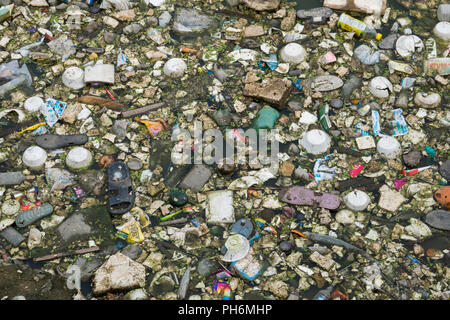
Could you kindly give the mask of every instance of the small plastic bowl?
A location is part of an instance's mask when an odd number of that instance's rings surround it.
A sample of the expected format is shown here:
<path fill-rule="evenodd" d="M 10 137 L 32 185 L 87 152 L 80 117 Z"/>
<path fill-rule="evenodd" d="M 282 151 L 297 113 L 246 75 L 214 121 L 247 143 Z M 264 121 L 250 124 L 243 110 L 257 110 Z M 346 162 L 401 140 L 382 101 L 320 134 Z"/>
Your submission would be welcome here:
<path fill-rule="evenodd" d="M 34 146 L 27 148 L 24 152 L 22 158 L 23 163 L 28 167 L 33 170 L 41 170 L 43 167 L 47 159 L 47 155 L 46 151 L 42 148 L 38 146 Z"/>
<path fill-rule="evenodd" d="M 356 212 L 365 210 L 369 204 L 370 202 L 370 198 L 365 192 L 358 190 L 356 190 L 351 192 L 344 197 L 344 202 L 349 209 Z"/>
<path fill-rule="evenodd" d="M 391 137 L 382 137 L 378 142 L 377 147 L 377 151 L 383 156 L 389 159 L 393 159 L 399 156 L 401 152 L 401 146 L 400 144 L 395 138 Z"/>
<path fill-rule="evenodd" d="M 82 147 L 76 147 L 72 149 L 71 149 L 67 155 L 66 159 L 66 163 L 69 168 L 76 170 L 84 169 L 88 167 L 92 164 L 93 157 L 90 151 Z"/>
<path fill-rule="evenodd" d="M 69 68 L 65 70 L 62 76 L 62 81 L 64 85 L 72 89 L 80 89 L 84 87 L 85 86 L 84 77 L 84 71 L 81 69 L 77 67 L 69 67 Z"/>
<path fill-rule="evenodd" d="M 304 61 L 306 57 L 306 52 L 304 48 L 300 45 L 296 43 L 289 43 L 281 49 L 280 53 L 280 57 L 283 62 L 289 63 L 298 64 Z"/>
<path fill-rule="evenodd" d="M 327 133 L 321 130 L 315 129 L 305 133 L 301 141 L 302 146 L 306 149 L 308 153 L 315 154 L 320 154 L 325 152 L 329 149 L 331 140 Z"/>

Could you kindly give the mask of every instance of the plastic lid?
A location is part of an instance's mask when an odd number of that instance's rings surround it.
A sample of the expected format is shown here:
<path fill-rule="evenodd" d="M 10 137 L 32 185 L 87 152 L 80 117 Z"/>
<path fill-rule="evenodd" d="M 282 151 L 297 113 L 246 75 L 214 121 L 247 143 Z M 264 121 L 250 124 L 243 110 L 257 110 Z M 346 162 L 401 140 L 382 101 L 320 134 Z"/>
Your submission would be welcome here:
<path fill-rule="evenodd" d="M 376 40 L 381 40 L 382 38 L 382 34 L 378 33 L 376 36 Z"/>

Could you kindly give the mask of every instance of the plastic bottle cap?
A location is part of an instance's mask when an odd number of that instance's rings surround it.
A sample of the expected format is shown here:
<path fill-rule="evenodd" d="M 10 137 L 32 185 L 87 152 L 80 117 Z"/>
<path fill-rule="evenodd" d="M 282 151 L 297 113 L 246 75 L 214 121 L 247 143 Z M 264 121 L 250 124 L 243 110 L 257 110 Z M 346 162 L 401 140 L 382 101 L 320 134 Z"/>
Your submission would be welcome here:
<path fill-rule="evenodd" d="M 85 86 L 84 77 L 84 71 L 81 69 L 77 67 L 71 67 L 67 69 L 63 72 L 62 78 L 62 82 L 68 87 L 74 89 L 80 89 L 84 87 Z"/>
<path fill-rule="evenodd" d="M 32 112 L 38 112 L 40 109 L 43 104 L 44 106 L 44 102 L 43 99 L 37 96 L 35 96 L 28 98 L 24 103 L 24 107 L 27 111 Z"/>
<path fill-rule="evenodd" d="M 401 151 L 401 146 L 400 144 L 395 138 L 391 137 L 382 137 L 378 142 L 377 147 L 377 151 L 381 154 L 388 158 L 392 159 L 396 157 Z"/>
<path fill-rule="evenodd" d="M 187 66 L 183 59 L 177 58 L 172 58 L 165 63 L 163 70 L 165 75 L 176 78 L 182 77 L 187 68 Z"/>
<path fill-rule="evenodd" d="M 32 169 L 36 169 L 37 170 L 42 168 L 45 163 L 47 158 L 47 154 L 45 150 L 42 148 L 38 146 L 34 146 L 27 148 L 24 152 L 22 158 L 22 160 L 24 164 Z"/>
<path fill-rule="evenodd" d="M 72 149 L 71 149 L 67 155 L 66 159 L 66 163 L 70 168 L 74 169 L 78 169 L 83 168 L 89 166 L 92 160 L 92 155 L 89 150 L 86 149 L 82 147 L 76 147 Z"/>
<path fill-rule="evenodd" d="M 303 147 L 310 153 L 315 154 L 319 154 L 324 152 L 329 148 L 331 139 L 330 138 L 324 131 L 316 129 L 315 129 L 306 133 L 303 138 L 301 144 L 302 142 Z"/>
<path fill-rule="evenodd" d="M 355 190 L 344 197 L 344 202 L 349 209 L 355 211 L 362 211 L 366 209 L 370 202 L 370 197 L 364 192 L 359 190 Z"/>
<path fill-rule="evenodd" d="M 306 52 L 304 48 L 300 45 L 296 43 L 290 43 L 286 45 L 286 46 L 282 48 L 280 52 L 280 59 L 287 63 L 293 63 L 297 64 L 300 63 L 305 60 L 306 54 Z"/>
<path fill-rule="evenodd" d="M 378 41 L 382 39 L 383 35 L 382 37 L 382 34 L 378 33 L 376 36 L 376 40 L 378 40 Z"/>

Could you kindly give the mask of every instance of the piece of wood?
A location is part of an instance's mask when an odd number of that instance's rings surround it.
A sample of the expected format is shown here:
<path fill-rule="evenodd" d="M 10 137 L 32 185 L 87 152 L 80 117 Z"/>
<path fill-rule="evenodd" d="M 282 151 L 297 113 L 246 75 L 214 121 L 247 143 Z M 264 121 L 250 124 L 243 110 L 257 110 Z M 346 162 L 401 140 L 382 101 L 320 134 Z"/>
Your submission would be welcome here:
<path fill-rule="evenodd" d="M 185 223 L 189 220 L 186 218 L 180 218 L 180 219 L 165 221 L 159 223 L 160 226 L 166 226 L 178 224 Z"/>
<path fill-rule="evenodd" d="M 165 101 L 160 103 L 158 103 L 150 105 L 140 108 L 132 110 L 125 111 L 121 113 L 121 117 L 124 118 L 128 118 L 136 116 L 152 111 L 156 110 L 166 105 Z"/>
<path fill-rule="evenodd" d="M 48 255 L 36 258 L 33 259 L 34 262 L 36 262 L 48 260 L 52 260 L 54 259 L 77 254 L 83 254 L 98 251 L 101 249 L 97 246 L 92 247 L 76 250 L 72 252 L 66 252 Z"/>
<path fill-rule="evenodd" d="M 93 105 L 97 105 L 101 107 L 105 107 L 112 110 L 117 111 L 122 111 L 120 110 L 124 108 L 124 105 L 116 101 L 100 97 L 88 95 L 89 96 L 85 96 L 79 97 L 75 99 L 74 100 L 78 102 Z"/>

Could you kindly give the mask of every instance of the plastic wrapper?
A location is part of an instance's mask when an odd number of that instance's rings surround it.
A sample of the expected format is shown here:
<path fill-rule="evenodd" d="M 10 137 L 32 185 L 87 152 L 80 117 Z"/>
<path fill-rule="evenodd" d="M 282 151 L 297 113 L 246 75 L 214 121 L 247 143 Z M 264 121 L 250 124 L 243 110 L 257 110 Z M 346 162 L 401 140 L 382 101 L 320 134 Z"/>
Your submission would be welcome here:
<path fill-rule="evenodd" d="M 314 173 L 314 178 L 317 183 L 324 180 L 332 180 L 335 173 L 334 170 L 336 169 L 335 167 L 331 168 L 322 163 L 329 160 L 331 155 L 327 155 L 323 158 L 317 159 L 315 163 L 313 171 Z"/>
<path fill-rule="evenodd" d="M 46 102 L 46 105 L 41 108 L 41 113 L 43 114 L 46 121 L 49 126 L 52 127 L 54 126 L 61 116 L 67 104 L 67 103 L 57 100 L 49 98 Z"/>

